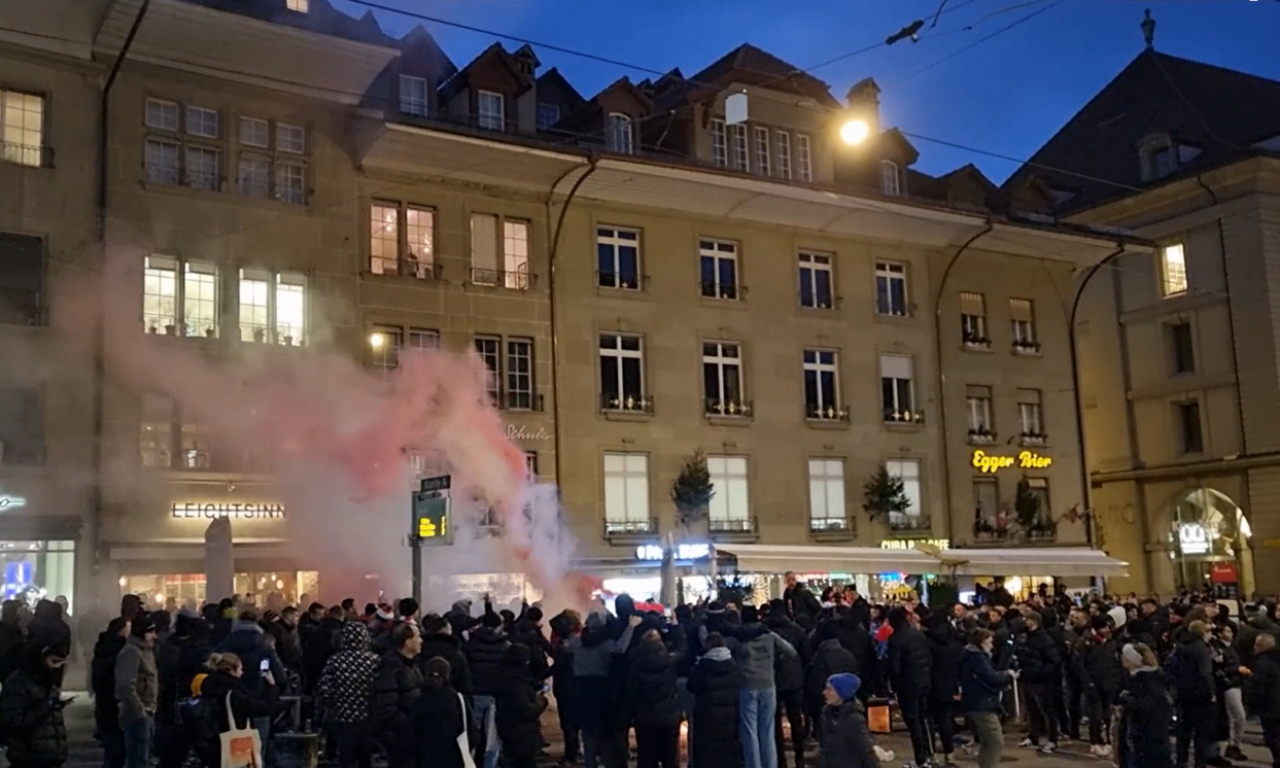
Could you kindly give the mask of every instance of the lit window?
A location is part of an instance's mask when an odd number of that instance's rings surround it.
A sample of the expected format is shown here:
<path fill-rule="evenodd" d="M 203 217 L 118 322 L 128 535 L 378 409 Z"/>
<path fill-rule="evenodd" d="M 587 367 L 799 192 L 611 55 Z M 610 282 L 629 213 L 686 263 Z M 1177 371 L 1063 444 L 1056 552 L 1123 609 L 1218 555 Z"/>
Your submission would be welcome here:
<path fill-rule="evenodd" d="M 908 507 L 904 513 L 891 515 L 889 522 L 891 526 L 920 527 L 923 518 L 922 514 L 920 464 L 919 460 L 890 460 L 885 462 L 885 467 L 889 475 L 902 481 L 904 493 L 908 501 Z"/>
<path fill-rule="evenodd" d="M 640 246 L 640 235 L 639 231 L 610 227 L 597 228 L 597 253 L 598 261 L 597 284 L 601 287 L 635 290 L 640 290 L 639 256 Z"/>
<path fill-rule="evenodd" d="M 0 90 L 0 157 L 6 162 L 35 167 L 43 166 L 44 153 L 43 142 L 44 100 L 41 96 L 11 91 Z"/>
<path fill-rule="evenodd" d="M 746 458 L 727 456 L 706 456 L 706 464 L 715 492 L 710 502 L 708 511 L 712 531 L 747 531 L 751 529 L 749 496 L 748 463 Z"/>
<path fill-rule="evenodd" d="M 917 422 L 919 417 L 915 409 L 914 396 L 914 387 L 913 358 L 906 355 L 882 354 L 880 358 L 880 370 L 881 376 L 883 417 L 885 422 Z"/>
<path fill-rule="evenodd" d="M 832 257 L 828 254 L 801 252 L 798 257 L 800 289 L 800 305 L 807 308 L 822 309 L 833 309 L 832 270 Z"/>
<path fill-rule="evenodd" d="M 806 419 L 833 421 L 845 420 L 846 416 L 840 406 L 838 356 L 835 350 L 807 349 L 803 351 L 803 371 Z"/>
<path fill-rule="evenodd" d="M 559 122 L 560 118 L 560 107 L 554 104 L 540 103 L 537 106 L 537 126 L 539 130 L 546 130 L 551 128 Z"/>
<path fill-rule="evenodd" d="M 176 336 L 178 299 L 177 288 L 178 263 L 176 259 L 163 256 L 148 256 L 145 260 L 143 284 L 143 313 L 144 329 L 153 334 L 164 332 Z"/>
<path fill-rule="evenodd" d="M 886 160 L 881 162 L 881 190 L 884 195 L 892 197 L 897 197 L 901 195 L 900 172 L 899 167 L 896 163 Z"/>
<path fill-rule="evenodd" d="M 966 406 L 968 434 L 971 441 L 988 442 L 994 438 L 992 419 L 992 389 L 987 386 L 967 386 L 966 391 Z"/>
<path fill-rule="evenodd" d="M 145 123 L 148 128 L 165 131 L 175 132 L 179 130 L 180 110 L 178 103 L 157 99 L 148 98 L 145 104 Z"/>
<path fill-rule="evenodd" d="M 810 529 L 814 531 L 839 531 L 848 529 L 848 517 L 845 496 L 844 461 L 840 459 L 810 459 L 808 463 L 810 522 Z"/>
<path fill-rule="evenodd" d="M 478 336 L 474 338 L 474 345 L 477 353 L 487 368 L 486 389 L 490 402 L 495 405 L 499 404 L 501 393 L 501 349 L 502 341 L 500 337 Z"/>
<path fill-rule="evenodd" d="M 1160 259 L 1162 292 L 1164 296 L 1171 296 L 1185 294 L 1189 287 L 1186 267 L 1184 246 L 1180 243 L 1162 247 L 1159 253 Z"/>
<path fill-rule="evenodd" d="M 182 288 L 182 304 L 183 310 L 182 325 L 185 336 L 196 336 L 213 337 L 217 334 L 218 318 L 218 282 L 216 268 L 210 264 L 187 262 L 184 265 Z"/>
<path fill-rule="evenodd" d="M 1012 340 L 1014 351 L 1020 353 L 1036 353 L 1040 351 L 1041 346 L 1037 339 L 1033 301 L 1028 299 L 1011 298 L 1009 303 L 1010 309 Z"/>
<path fill-rule="evenodd" d="M 151 255 L 144 259 L 142 315 L 144 331 L 153 334 L 212 338 L 218 334 L 218 280 L 216 266 L 201 262 L 182 262 L 169 256 Z"/>
<path fill-rule="evenodd" d="M 428 112 L 428 100 L 427 79 L 406 75 L 400 75 L 399 80 L 400 110 L 403 114 L 418 116 L 426 116 Z"/>
<path fill-rule="evenodd" d="M 480 90 L 477 94 L 477 123 L 479 127 L 487 129 L 500 131 L 505 129 L 505 99 L 502 94 L 490 91 Z"/>
<path fill-rule="evenodd" d="M 301 275 L 276 274 L 275 326 L 277 343 L 287 346 L 303 346 L 306 323 L 305 280 Z"/>
<path fill-rule="evenodd" d="M 301 154 L 305 152 L 306 144 L 305 129 L 300 126 L 283 123 L 277 123 L 277 151 L 295 154 Z"/>
<path fill-rule="evenodd" d="M 302 13 L 307 13 L 309 9 L 309 4 L 310 0 L 286 0 L 286 8 L 291 11 Z"/>
<path fill-rule="evenodd" d="M 206 138 L 215 139 L 219 137 L 219 113 L 215 110 L 189 105 L 186 109 L 186 131 L 188 135 Z"/>
<path fill-rule="evenodd" d="M 645 533 L 651 530 L 649 487 L 648 455 L 636 453 L 606 453 L 604 457 L 605 519 L 607 533 Z"/>
<path fill-rule="evenodd" d="M 241 341 L 247 342 L 252 341 L 260 343 L 268 341 L 271 287 L 270 274 L 261 271 L 241 269 L 239 281 L 239 319 L 241 335 Z"/>
<path fill-rule="evenodd" d="M 738 343 L 720 342 L 703 343 L 703 365 L 705 413 L 715 415 L 744 415 L 743 379 L 741 347 Z"/>
<path fill-rule="evenodd" d="M 761 175 L 766 176 L 770 175 L 770 142 L 769 129 L 765 127 L 754 127 L 755 146 L 756 172 Z"/>
<path fill-rule="evenodd" d="M 370 228 L 370 272 L 376 274 L 412 276 L 420 279 L 429 279 L 435 276 L 434 265 L 434 209 L 376 201 L 371 205 Z M 401 242 L 401 231 L 405 238 Z"/>
<path fill-rule="evenodd" d="M 905 265 L 899 263 L 885 262 L 876 262 L 876 283 L 877 313 L 881 315 L 905 317 L 908 313 L 907 296 L 907 278 Z"/>
<path fill-rule="evenodd" d="M 170 398 L 159 395 L 148 394 L 143 396 L 140 412 L 139 427 L 139 459 L 143 467 L 159 469 L 168 469 L 172 467 L 173 440 L 173 403 Z"/>
<path fill-rule="evenodd" d="M 369 337 L 377 342 L 370 344 L 371 360 L 373 367 L 386 373 L 398 367 L 400 353 L 404 346 L 404 336 L 401 328 L 393 326 L 375 325 Z"/>
<path fill-rule="evenodd" d="M 703 240 L 700 243 L 700 263 L 701 295 L 705 297 L 732 300 L 739 299 L 739 293 L 737 243 L 725 241 Z"/>
<path fill-rule="evenodd" d="M 208 429 L 204 425 L 183 423 L 181 427 L 180 468 L 186 470 L 207 470 L 211 468 L 210 438 Z"/>
<path fill-rule="evenodd" d="M 810 137 L 803 134 L 797 134 L 797 169 L 799 181 L 812 182 L 813 178 L 811 147 Z"/>
<path fill-rule="evenodd" d="M 714 165 L 718 167 L 726 167 L 728 163 L 727 136 L 726 125 L 724 120 L 716 118 L 711 120 L 712 144 L 712 157 Z"/>
<path fill-rule="evenodd" d="M 306 339 L 306 279 L 302 274 L 274 273 L 264 270 L 244 268 L 240 270 L 239 287 L 239 321 L 241 342 L 274 343 L 287 346 L 304 346 Z"/>
<path fill-rule="evenodd" d="M 990 340 L 987 335 L 986 320 L 985 297 L 982 293 L 962 292 L 960 296 L 961 309 L 962 341 L 963 346 L 968 349 L 990 349 Z"/>
<path fill-rule="evenodd" d="M 791 158 L 791 138 L 789 133 L 784 131 L 775 131 L 776 143 L 776 176 L 783 179 L 790 179 L 792 175 Z"/>
<path fill-rule="evenodd" d="M 599 354 L 601 406 L 604 411 L 632 411 L 645 412 L 649 409 L 645 396 L 643 339 L 639 336 L 616 334 L 602 334 L 599 338 Z"/>
<path fill-rule="evenodd" d="M 526 290 L 530 287 L 529 256 L 529 226 L 528 222 L 506 220 L 503 227 L 504 237 L 504 286 L 509 289 Z"/>
<path fill-rule="evenodd" d="M 617 113 L 610 113 L 607 119 L 607 146 L 610 151 L 625 154 L 633 154 L 633 125 L 632 120 L 628 115 Z"/>
<path fill-rule="evenodd" d="M 730 125 L 732 144 L 733 168 L 745 172 L 749 171 L 749 160 L 750 154 L 748 142 L 747 128 L 745 124 Z"/>

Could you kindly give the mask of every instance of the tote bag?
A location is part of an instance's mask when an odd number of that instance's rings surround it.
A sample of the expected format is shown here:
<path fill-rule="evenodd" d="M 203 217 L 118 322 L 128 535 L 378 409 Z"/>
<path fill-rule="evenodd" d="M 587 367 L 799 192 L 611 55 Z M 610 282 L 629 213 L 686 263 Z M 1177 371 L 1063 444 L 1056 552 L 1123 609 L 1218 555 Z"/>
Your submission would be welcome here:
<path fill-rule="evenodd" d="M 231 694 L 227 693 L 226 702 L 229 730 L 220 734 L 221 748 L 221 768 L 263 768 L 261 739 L 257 730 L 250 727 L 242 730 L 238 728 L 231 706 Z"/>
<path fill-rule="evenodd" d="M 457 740 L 464 768 L 476 768 L 472 755 L 468 735 L 469 731 L 468 722 L 470 718 L 470 708 L 464 697 L 460 694 L 457 694 L 463 715 L 463 729 Z M 229 768 L 224 765 L 223 768 Z"/>

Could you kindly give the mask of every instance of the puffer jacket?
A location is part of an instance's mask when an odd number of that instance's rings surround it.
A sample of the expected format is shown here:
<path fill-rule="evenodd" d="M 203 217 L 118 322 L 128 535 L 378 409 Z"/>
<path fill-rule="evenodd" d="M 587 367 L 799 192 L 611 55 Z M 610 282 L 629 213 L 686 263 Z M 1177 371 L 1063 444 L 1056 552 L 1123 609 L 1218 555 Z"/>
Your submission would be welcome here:
<path fill-rule="evenodd" d="M 158 672 L 153 649 L 145 645 L 143 639 L 131 635 L 117 656 L 114 670 L 115 698 L 119 703 L 119 723 L 123 728 L 144 717 L 154 716 L 157 710 L 159 693 Z"/>
<path fill-rule="evenodd" d="M 273 677 L 278 685 L 284 685 L 288 678 L 282 663 L 274 650 L 269 645 L 262 627 L 257 622 L 237 620 L 231 624 L 231 630 L 223 641 L 217 646 L 217 651 L 235 653 L 241 660 L 243 668 L 242 682 L 246 690 L 253 692 L 266 688 L 261 679 L 261 663 L 266 659 Z"/>
<path fill-rule="evenodd" d="M 496 676 L 495 696 L 497 709 L 495 720 L 503 755 L 511 761 L 528 760 L 534 757 L 544 745 L 541 734 L 540 717 L 547 706 L 547 700 L 538 693 L 535 682 L 529 670 L 529 650 L 523 645 L 508 645 Z"/>
<path fill-rule="evenodd" d="M 920 696 L 929 692 L 931 685 L 931 673 L 932 657 L 928 641 L 922 632 L 906 623 L 899 627 L 894 627 L 893 633 L 889 640 L 889 669 L 890 683 L 899 697 Z"/>
<path fill-rule="evenodd" d="M 9 764 L 24 766 L 60 766 L 69 758 L 69 740 L 63 717 L 64 704 L 52 670 L 45 667 L 38 649 L 33 647 L 24 657 L 19 669 L 0 685 L 0 722 L 3 726 Z"/>
<path fill-rule="evenodd" d="M 422 666 L 432 658 L 443 658 L 450 666 L 449 686 L 456 692 L 469 697 L 474 691 L 470 666 L 462 649 L 462 644 L 453 635 L 432 634 L 422 636 L 422 647 L 417 659 Z"/>
<path fill-rule="evenodd" d="M 100 634 L 93 651 L 93 658 L 91 664 L 91 683 L 94 697 L 95 722 L 99 731 L 106 733 L 116 732 L 120 729 L 119 705 L 116 699 L 115 672 L 117 657 L 126 644 L 126 638 L 117 633 L 104 632 Z"/>
<path fill-rule="evenodd" d="M 637 728 L 674 728 L 679 725 L 682 715 L 677 699 L 677 663 L 682 654 L 678 655 L 667 652 L 665 647 L 642 644 L 633 657 L 625 684 L 623 722 L 634 723 Z"/>
<path fill-rule="evenodd" d="M 1104 641 L 1093 630 L 1089 630 L 1074 646 L 1071 661 L 1074 675 L 1086 688 L 1092 686 L 1111 700 L 1118 694 L 1124 682 L 1125 673 L 1119 659 L 1119 651 L 1114 639 L 1109 638 Z"/>
<path fill-rule="evenodd" d="M 977 646 L 967 645 L 961 658 L 959 680 L 961 692 L 961 708 L 966 713 L 975 713 L 986 712 L 1001 713 L 1003 709 L 1001 701 L 1001 693 L 1012 686 L 1013 680 L 1011 673 L 996 670 L 991 656 Z"/>
<path fill-rule="evenodd" d="M 470 638 L 464 646 L 464 653 L 470 667 L 474 695 L 495 696 L 502 662 L 511 643 L 505 633 L 498 629 L 489 627 L 483 627 L 470 633 Z"/>
<path fill-rule="evenodd" d="M 741 642 L 734 655 L 742 674 L 742 681 L 744 690 L 763 690 L 776 687 L 775 670 L 779 663 L 792 659 L 798 659 L 798 653 L 793 647 L 763 624 L 757 623 L 743 626 L 732 633 Z"/>
<path fill-rule="evenodd" d="M 377 667 L 373 687 L 374 712 L 380 740 L 384 748 L 393 755 L 406 757 L 414 755 L 417 749 L 412 724 L 412 714 L 422 691 L 424 681 L 415 659 L 407 658 L 397 651 L 391 651 L 382 657 Z"/>
<path fill-rule="evenodd" d="M 854 656 L 834 637 L 820 643 L 809 668 L 805 694 L 808 708 L 816 712 L 823 702 L 823 693 L 830 675 L 845 673 L 857 674 L 859 670 Z"/>
<path fill-rule="evenodd" d="M 1030 685 L 1047 685 L 1059 683 L 1062 679 L 1061 653 L 1058 646 L 1048 632 L 1041 628 L 1027 633 L 1020 636 L 1015 648 L 1015 654 L 1025 682 Z"/>
<path fill-rule="evenodd" d="M 797 655 L 793 657 L 783 656 L 778 659 L 775 669 L 775 683 L 778 691 L 783 692 L 798 690 L 804 687 L 805 679 L 805 670 L 809 666 L 811 659 L 808 640 L 804 631 L 784 615 L 774 612 L 767 615 L 762 621 L 775 635 L 790 644 L 795 650 Z"/>
<path fill-rule="evenodd" d="M 526 618 L 515 623 L 509 638 L 512 643 L 523 645 L 530 649 L 530 658 L 531 672 L 536 680 L 544 680 L 549 677 L 551 671 L 547 660 L 552 654 L 552 649 L 540 625 Z"/>
<path fill-rule="evenodd" d="M 338 641 L 339 650 L 330 656 L 316 686 L 315 697 L 322 720 L 327 723 L 346 724 L 366 722 L 370 717 L 374 678 L 379 664 L 379 656 L 370 650 L 371 642 L 367 628 L 361 622 L 349 622 L 343 625 Z"/>
<path fill-rule="evenodd" d="M 1206 703 L 1213 699 L 1216 694 L 1212 657 L 1208 646 L 1203 639 L 1189 632 L 1185 632 L 1179 635 L 1174 652 L 1166 663 L 1172 670 L 1173 684 L 1178 702 L 1186 703 Z"/>
<path fill-rule="evenodd" d="M 822 712 L 822 722 L 820 730 L 820 768 L 880 768 L 880 762 L 874 751 L 874 745 L 861 704 L 857 699 L 851 699 L 838 706 L 827 705 Z"/>
<path fill-rule="evenodd" d="M 688 682 L 688 688 L 695 698 L 693 718 L 697 725 L 692 731 L 692 763 L 704 768 L 739 768 L 742 764 L 739 730 L 739 698 L 742 685 L 740 672 L 728 648 L 713 648 L 692 667 Z"/>
<path fill-rule="evenodd" d="M 934 701 L 945 703 L 951 702 L 959 691 L 959 669 L 965 646 L 961 632 L 953 626 L 949 620 L 943 617 L 935 619 L 928 633 L 931 655 L 930 695 Z"/>

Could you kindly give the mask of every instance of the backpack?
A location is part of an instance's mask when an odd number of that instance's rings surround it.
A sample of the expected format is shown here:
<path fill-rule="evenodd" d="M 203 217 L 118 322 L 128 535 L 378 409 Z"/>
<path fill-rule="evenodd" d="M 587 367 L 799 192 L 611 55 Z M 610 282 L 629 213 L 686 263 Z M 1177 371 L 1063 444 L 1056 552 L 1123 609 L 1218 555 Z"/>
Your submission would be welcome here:
<path fill-rule="evenodd" d="M 208 766 L 212 763 L 205 762 L 209 755 L 217 757 L 220 751 L 221 725 L 219 719 L 219 707 L 223 705 L 216 697 L 198 696 L 178 702 L 179 719 L 197 756 Z"/>

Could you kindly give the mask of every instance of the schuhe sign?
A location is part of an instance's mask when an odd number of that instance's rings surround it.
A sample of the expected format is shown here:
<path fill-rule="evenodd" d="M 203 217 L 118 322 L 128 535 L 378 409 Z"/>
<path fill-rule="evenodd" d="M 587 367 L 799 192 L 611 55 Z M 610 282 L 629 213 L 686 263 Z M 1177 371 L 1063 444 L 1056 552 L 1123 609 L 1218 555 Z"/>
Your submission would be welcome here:
<path fill-rule="evenodd" d="M 284 504 L 254 503 L 214 503 L 186 502 L 172 504 L 172 517 L 178 519 L 215 519 L 219 518 L 242 519 L 285 519 L 286 513 Z"/>

